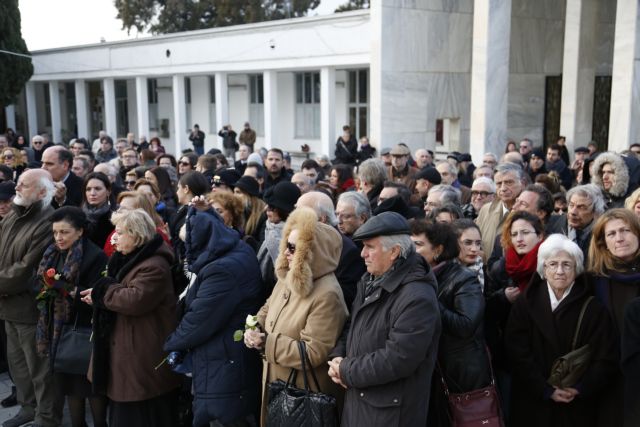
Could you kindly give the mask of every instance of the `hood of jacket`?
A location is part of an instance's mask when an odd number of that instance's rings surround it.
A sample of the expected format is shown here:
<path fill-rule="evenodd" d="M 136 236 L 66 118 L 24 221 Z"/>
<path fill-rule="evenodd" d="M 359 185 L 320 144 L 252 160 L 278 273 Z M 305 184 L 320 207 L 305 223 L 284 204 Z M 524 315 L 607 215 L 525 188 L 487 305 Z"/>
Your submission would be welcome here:
<path fill-rule="evenodd" d="M 602 178 L 602 169 L 605 164 L 610 164 L 613 168 L 615 176 L 615 182 L 610 190 L 605 193 L 615 197 L 622 197 L 626 195 L 629 183 L 629 171 L 622 157 L 615 153 L 611 152 L 606 152 L 599 155 L 594 162 L 594 174 L 591 179 L 591 182 L 604 190 Z"/>
<path fill-rule="evenodd" d="M 186 239 L 185 243 L 187 263 L 190 271 L 196 274 L 205 266 L 210 263 L 219 258 L 234 248 L 238 243 L 240 239 L 238 232 L 233 229 L 226 226 L 223 221 L 217 213 L 211 209 L 203 212 L 191 207 L 187 215 L 186 226 Z"/>
<path fill-rule="evenodd" d="M 330 226 L 319 222 L 315 211 L 309 208 L 298 208 L 288 217 L 280 244 L 279 255 L 276 261 L 276 273 L 279 280 L 285 280 L 292 291 L 298 293 L 304 297 L 309 295 L 313 288 L 313 281 L 330 273 L 334 273 L 338 265 L 342 248 L 342 239 L 337 230 Z M 285 251 L 289 236 L 294 229 L 298 230 L 298 238 L 295 251 L 291 264 L 288 262 Z"/>

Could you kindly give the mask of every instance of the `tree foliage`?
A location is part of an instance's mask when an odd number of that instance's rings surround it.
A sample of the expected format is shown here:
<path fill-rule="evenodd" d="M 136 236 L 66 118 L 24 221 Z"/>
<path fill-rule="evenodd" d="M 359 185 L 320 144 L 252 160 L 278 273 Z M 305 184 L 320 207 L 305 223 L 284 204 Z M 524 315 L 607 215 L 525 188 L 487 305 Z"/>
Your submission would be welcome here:
<path fill-rule="evenodd" d="M 350 0 L 338 7 L 335 11 L 336 13 L 362 9 L 370 9 L 370 0 Z"/>
<path fill-rule="evenodd" d="M 30 55 L 21 33 L 21 20 L 18 5 L 18 0 L 1 0 L 0 5 L 0 37 L 0 58 L 0 105 L 10 105 L 15 101 L 15 97 L 21 92 L 25 84 L 31 77 L 33 73 L 33 66 L 30 58 L 7 53 L 9 52 L 26 55 Z"/>
<path fill-rule="evenodd" d="M 130 30 L 135 27 L 138 31 L 148 30 L 153 34 L 170 33 L 257 22 L 305 16 L 308 10 L 316 8 L 321 0 L 113 0 L 118 11 L 118 18 L 122 20 L 124 29 Z"/>

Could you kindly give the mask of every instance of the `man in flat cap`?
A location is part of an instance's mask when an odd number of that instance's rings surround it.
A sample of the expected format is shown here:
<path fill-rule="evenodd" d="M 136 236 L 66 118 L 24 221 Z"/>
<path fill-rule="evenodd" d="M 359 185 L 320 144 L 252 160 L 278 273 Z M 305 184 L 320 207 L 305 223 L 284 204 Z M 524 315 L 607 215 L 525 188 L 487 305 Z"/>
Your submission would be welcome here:
<path fill-rule="evenodd" d="M 342 425 L 351 427 L 389 424 L 407 426 L 424 426 L 427 422 L 429 394 L 441 327 L 434 275 L 424 260 L 417 255 L 411 239 L 408 221 L 396 212 L 384 212 L 370 219 L 356 231 L 352 238 L 363 241 L 364 247 L 361 254 L 368 269 L 358 284 L 349 324 L 331 355 L 332 359 L 329 363 L 329 375 L 333 381 L 346 389 Z"/>
<path fill-rule="evenodd" d="M 409 162 L 410 149 L 404 144 L 400 143 L 393 147 L 390 153 L 392 157 L 391 164 L 387 169 L 388 180 L 401 184 L 404 184 L 413 194 L 416 184 L 415 174 L 419 171 L 410 165 Z M 413 201 L 415 204 L 419 204 L 419 199 L 417 195 Z"/>

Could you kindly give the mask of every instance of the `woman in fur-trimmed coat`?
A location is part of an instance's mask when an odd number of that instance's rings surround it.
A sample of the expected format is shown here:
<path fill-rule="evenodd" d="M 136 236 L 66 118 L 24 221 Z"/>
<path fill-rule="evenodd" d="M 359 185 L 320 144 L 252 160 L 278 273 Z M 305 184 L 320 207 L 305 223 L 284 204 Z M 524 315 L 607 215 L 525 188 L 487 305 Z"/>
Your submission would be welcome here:
<path fill-rule="evenodd" d="M 316 213 L 308 208 L 298 208 L 288 218 L 280 244 L 279 255 L 276 261 L 276 273 L 278 281 L 270 297 L 257 314 L 261 332 L 247 331 L 245 335 L 245 345 L 264 351 L 262 422 L 264 426 L 266 414 L 268 384 L 279 379 L 286 381 L 292 368 L 302 369 L 297 342 L 303 340 L 322 392 L 341 398 L 341 390 L 329 378 L 327 365 L 328 355 L 335 345 L 341 333 L 348 313 L 340 286 L 334 273 L 339 261 L 342 245 L 341 237 L 335 229 L 318 221 Z M 297 376 L 297 387 L 304 388 L 303 376 L 300 371 Z M 311 380 L 311 389 L 317 389 Z"/>
<path fill-rule="evenodd" d="M 608 209 L 619 208 L 623 208 L 626 197 L 630 195 L 634 188 L 630 188 L 630 180 L 628 168 L 623 158 L 618 154 L 611 152 L 606 152 L 601 154 L 595 159 L 593 167 L 593 174 L 591 179 L 591 183 L 596 185 L 603 191 L 603 195 Z"/>

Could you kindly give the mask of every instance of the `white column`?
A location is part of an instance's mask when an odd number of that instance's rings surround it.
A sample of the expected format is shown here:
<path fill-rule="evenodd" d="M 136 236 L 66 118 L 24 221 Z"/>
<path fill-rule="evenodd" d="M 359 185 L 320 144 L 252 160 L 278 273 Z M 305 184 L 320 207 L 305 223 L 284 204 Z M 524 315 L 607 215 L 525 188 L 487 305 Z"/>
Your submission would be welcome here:
<path fill-rule="evenodd" d="M 330 155 L 334 152 L 331 149 L 332 145 L 335 144 L 335 67 L 322 67 L 320 74 L 320 111 L 321 139 L 318 153 Z"/>
<path fill-rule="evenodd" d="M 485 152 L 501 153 L 506 142 L 508 95 L 510 35 L 511 25 L 511 0 L 475 0 L 474 6 L 472 54 L 471 97 L 470 146 L 470 153 L 476 162 L 480 161 Z"/>
<path fill-rule="evenodd" d="M 640 142 L 640 136 L 638 130 L 638 121 L 640 117 L 640 56 L 636 52 L 640 52 L 640 8 L 637 0 L 617 0 L 616 13 L 611 100 L 609 130 L 609 142 L 608 149 L 619 152 L 628 148 L 630 144 Z"/>
<path fill-rule="evenodd" d="M 263 80 L 264 116 L 264 145 L 266 149 L 270 149 L 273 147 L 278 145 L 278 121 L 278 98 L 277 71 L 269 70 L 263 72 Z"/>
<path fill-rule="evenodd" d="M 59 143 L 62 142 L 61 137 L 61 119 L 60 106 L 59 83 L 56 81 L 50 81 L 49 84 L 50 109 L 51 111 L 51 131 L 50 140 L 55 143 Z"/>
<path fill-rule="evenodd" d="M 89 140 L 91 139 L 89 118 L 88 111 L 88 101 L 86 83 L 84 80 L 75 80 L 75 95 L 76 115 L 77 121 L 78 137 L 83 137 Z"/>
<path fill-rule="evenodd" d="M 7 127 L 13 129 L 15 132 L 16 130 L 15 110 L 15 106 L 16 105 L 12 104 L 5 107 L 5 114 L 7 123 Z"/>
<path fill-rule="evenodd" d="M 117 137 L 117 120 L 116 115 L 115 92 L 114 78 L 105 78 L 103 81 L 105 124 L 105 129 L 108 135 L 115 141 Z"/>
<path fill-rule="evenodd" d="M 26 96 L 28 127 L 30 138 L 38 134 L 38 127 L 37 106 L 35 82 L 30 81 L 25 85 Z"/>
<path fill-rule="evenodd" d="M 173 93 L 173 100 L 174 120 L 175 124 L 174 129 L 175 135 L 173 135 L 175 146 L 175 153 L 180 153 L 184 146 L 186 148 L 187 134 L 186 111 L 185 82 L 185 79 L 183 75 L 174 75 L 172 79 Z"/>
<path fill-rule="evenodd" d="M 228 88 L 227 73 L 215 73 L 215 84 L 216 124 L 220 129 L 224 126 L 228 124 L 229 120 L 228 101 Z M 216 135 L 215 139 L 219 142 L 213 145 L 222 149 L 222 140 L 217 137 L 218 129 L 212 129 L 210 133 Z"/>
<path fill-rule="evenodd" d="M 592 126 L 595 71 L 595 50 L 597 33 L 593 31 L 597 25 L 598 0 L 567 0 L 566 4 L 563 66 L 560 129 L 560 135 L 565 136 L 568 150 L 573 154 L 573 148 L 580 145 L 585 146 L 592 139 Z"/>
<path fill-rule="evenodd" d="M 149 117 L 148 94 L 147 77 L 136 77 L 135 81 L 136 83 L 136 98 L 137 120 L 138 120 L 137 127 L 137 137 L 144 136 L 149 137 Z"/>

